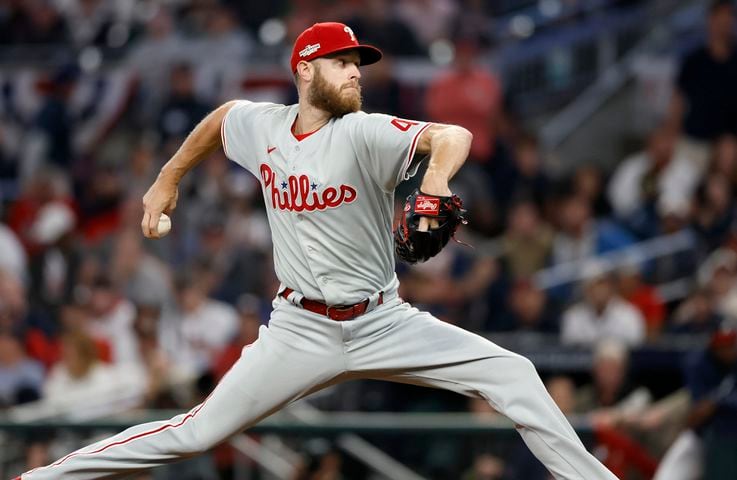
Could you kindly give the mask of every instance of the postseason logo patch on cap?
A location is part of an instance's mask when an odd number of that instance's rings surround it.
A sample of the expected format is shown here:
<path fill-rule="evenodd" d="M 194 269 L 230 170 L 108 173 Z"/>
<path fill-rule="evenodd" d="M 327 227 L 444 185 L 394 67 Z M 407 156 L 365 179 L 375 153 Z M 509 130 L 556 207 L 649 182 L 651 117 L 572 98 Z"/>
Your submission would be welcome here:
<path fill-rule="evenodd" d="M 318 44 L 309 45 L 311 44 L 306 45 L 305 48 L 300 51 L 299 54 L 300 57 L 306 57 L 311 55 L 320 49 L 321 46 L 320 43 L 316 43 Z"/>

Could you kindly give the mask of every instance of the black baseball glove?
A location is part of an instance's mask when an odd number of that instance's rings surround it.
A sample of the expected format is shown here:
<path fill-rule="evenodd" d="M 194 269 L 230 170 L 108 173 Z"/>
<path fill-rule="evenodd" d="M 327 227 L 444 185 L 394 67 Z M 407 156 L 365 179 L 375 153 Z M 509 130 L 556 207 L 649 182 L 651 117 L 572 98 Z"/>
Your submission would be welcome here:
<path fill-rule="evenodd" d="M 416 189 L 412 194 L 408 196 L 400 219 L 394 233 L 395 245 L 395 251 L 398 257 L 404 261 L 412 264 L 425 261 L 438 254 L 454 235 L 459 225 L 467 223 L 464 215 L 467 211 L 462 208 L 462 200 L 457 196 L 438 196 L 425 194 Z M 440 226 L 423 231 L 418 230 L 419 220 L 422 216 L 437 220 Z"/>

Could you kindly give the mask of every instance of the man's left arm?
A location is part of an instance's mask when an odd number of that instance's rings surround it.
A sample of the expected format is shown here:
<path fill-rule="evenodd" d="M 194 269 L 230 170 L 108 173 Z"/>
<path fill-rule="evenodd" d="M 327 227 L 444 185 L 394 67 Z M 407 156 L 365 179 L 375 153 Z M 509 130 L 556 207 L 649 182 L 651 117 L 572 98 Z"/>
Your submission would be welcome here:
<path fill-rule="evenodd" d="M 448 196 L 452 195 L 449 186 L 449 181 L 461 167 L 469 155 L 473 135 L 465 128 L 453 125 L 431 124 L 421 135 L 418 143 L 417 154 L 430 154 L 428 166 L 420 187 L 421 192 L 429 195 Z M 438 226 L 438 220 L 425 217 L 420 219 L 419 230 L 424 231 L 429 227 L 434 228 Z"/>
<path fill-rule="evenodd" d="M 447 196 L 451 195 L 448 183 L 464 163 L 469 154 L 473 135 L 466 129 L 455 125 L 431 124 L 421 135 L 418 143 L 417 154 L 430 154 L 429 163 L 420 188 L 423 193 L 442 196 Z"/>

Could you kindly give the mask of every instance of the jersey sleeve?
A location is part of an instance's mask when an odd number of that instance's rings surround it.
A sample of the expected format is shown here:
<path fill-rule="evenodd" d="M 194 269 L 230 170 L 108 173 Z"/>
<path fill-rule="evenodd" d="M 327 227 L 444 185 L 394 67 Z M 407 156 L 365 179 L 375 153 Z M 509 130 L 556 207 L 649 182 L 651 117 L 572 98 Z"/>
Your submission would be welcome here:
<path fill-rule="evenodd" d="M 256 171 L 256 160 L 254 154 L 256 116 L 259 111 L 259 104 L 245 100 L 240 100 L 235 102 L 234 106 L 228 111 L 223 119 L 221 127 L 221 133 L 223 149 L 227 157 L 244 167 L 252 173 Z"/>
<path fill-rule="evenodd" d="M 351 138 L 359 157 L 375 181 L 384 191 L 389 192 L 393 191 L 399 183 L 415 174 L 420 161 L 414 158 L 421 134 L 429 127 L 430 123 L 401 119 L 383 114 L 361 114 L 356 116 L 351 125 L 350 132 Z"/>

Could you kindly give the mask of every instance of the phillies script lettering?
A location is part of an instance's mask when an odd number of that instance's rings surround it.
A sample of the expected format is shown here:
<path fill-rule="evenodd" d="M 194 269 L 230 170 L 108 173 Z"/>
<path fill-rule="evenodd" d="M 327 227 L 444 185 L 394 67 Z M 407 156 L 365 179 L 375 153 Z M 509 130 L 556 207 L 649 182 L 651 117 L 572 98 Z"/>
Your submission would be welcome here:
<path fill-rule="evenodd" d="M 322 192 L 318 192 L 307 175 L 291 176 L 283 183 L 277 183 L 276 174 L 268 164 L 260 164 L 260 172 L 263 182 L 266 198 L 270 194 L 273 208 L 297 212 L 321 210 L 337 207 L 344 203 L 351 203 L 356 199 L 357 193 L 354 187 L 343 184 L 339 188 L 331 187 L 324 188 Z"/>

